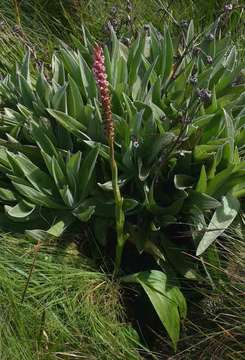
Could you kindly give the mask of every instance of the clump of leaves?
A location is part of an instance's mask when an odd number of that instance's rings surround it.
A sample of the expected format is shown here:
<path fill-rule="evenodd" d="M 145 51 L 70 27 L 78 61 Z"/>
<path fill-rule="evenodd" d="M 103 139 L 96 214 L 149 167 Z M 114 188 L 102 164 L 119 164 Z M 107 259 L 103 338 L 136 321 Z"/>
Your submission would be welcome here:
<path fill-rule="evenodd" d="M 186 309 L 185 299 L 179 289 L 180 283 L 172 280 L 179 274 L 193 280 L 198 278 L 199 266 L 185 255 L 186 251 L 201 256 L 235 219 L 239 210 L 239 199 L 245 194 L 245 163 L 240 158 L 239 153 L 244 143 L 244 104 L 245 94 L 243 66 L 236 48 L 229 37 L 223 37 L 217 29 L 218 23 L 213 24 L 208 30 L 214 36 L 208 37 L 195 34 L 193 21 L 180 45 L 174 42 L 168 28 L 161 34 L 151 26 L 144 28 L 129 48 L 118 40 L 112 28 L 110 45 L 104 47 L 105 66 L 111 94 L 113 120 L 115 127 L 114 157 L 119 171 L 117 181 L 122 197 L 122 208 L 125 218 L 125 237 L 137 247 L 139 253 L 148 252 L 156 261 L 156 267 L 150 271 L 128 275 L 122 280 L 139 283 L 149 296 L 175 347 L 179 338 L 180 320 L 185 317 Z M 73 37 L 77 51 L 64 46 L 53 55 L 51 73 L 47 76 L 30 71 L 29 54 L 25 56 L 24 63 L 3 79 L 0 84 L 1 127 L 0 156 L 2 213 L 1 224 L 17 230 L 25 229 L 28 236 L 44 240 L 49 237 L 59 237 L 67 227 L 79 222 L 88 222 L 97 240 L 103 246 L 109 238 L 109 229 L 115 227 L 115 204 L 110 167 L 111 154 L 103 127 L 103 113 L 92 67 L 92 55 L 95 42 L 89 33 L 83 28 L 83 43 Z M 180 244 L 176 237 L 176 223 L 189 233 Z"/>

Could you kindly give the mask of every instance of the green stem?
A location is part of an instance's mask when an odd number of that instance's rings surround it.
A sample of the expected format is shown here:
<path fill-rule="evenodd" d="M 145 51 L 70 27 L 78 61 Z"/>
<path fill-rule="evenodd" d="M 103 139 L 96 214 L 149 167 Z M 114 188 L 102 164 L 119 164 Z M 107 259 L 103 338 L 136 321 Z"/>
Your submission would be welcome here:
<path fill-rule="evenodd" d="M 13 0 L 14 9 L 15 9 L 16 22 L 18 26 L 21 26 L 20 14 L 18 0 Z"/>
<path fill-rule="evenodd" d="M 114 194 L 115 204 L 115 214 L 117 238 L 116 253 L 115 262 L 114 275 L 117 275 L 120 269 L 121 262 L 124 245 L 126 240 L 126 236 L 124 234 L 124 230 L 125 218 L 123 210 L 123 199 L 121 195 L 120 190 L 118 183 L 118 170 L 117 165 L 115 159 L 114 148 L 114 144 L 112 140 L 111 140 L 109 146 L 110 144 L 110 157 L 111 161 L 112 181 L 112 185 Z"/>
<path fill-rule="evenodd" d="M 124 243 L 120 244 L 121 243 L 117 242 L 116 250 L 115 263 L 114 272 L 114 276 L 116 276 L 119 272 L 121 264 L 122 256 L 124 247 Z"/>

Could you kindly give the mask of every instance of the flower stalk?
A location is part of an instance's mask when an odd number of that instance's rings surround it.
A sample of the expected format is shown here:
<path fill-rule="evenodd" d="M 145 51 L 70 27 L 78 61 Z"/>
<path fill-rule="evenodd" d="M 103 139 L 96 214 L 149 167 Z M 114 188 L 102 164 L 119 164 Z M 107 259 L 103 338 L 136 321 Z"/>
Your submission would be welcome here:
<path fill-rule="evenodd" d="M 121 262 L 124 245 L 126 241 L 127 237 L 124 233 L 125 217 L 123 209 L 123 200 L 118 183 L 118 169 L 117 164 L 115 159 L 114 142 L 115 131 L 111 108 L 111 97 L 109 88 L 109 84 L 107 80 L 107 76 L 105 68 L 103 50 L 101 46 L 96 46 L 94 50 L 93 69 L 99 92 L 101 99 L 105 129 L 107 139 L 110 150 L 110 161 L 112 177 L 112 185 L 114 194 L 115 206 L 115 215 L 116 223 L 117 241 L 115 262 L 114 275 L 117 275 L 120 269 Z"/>

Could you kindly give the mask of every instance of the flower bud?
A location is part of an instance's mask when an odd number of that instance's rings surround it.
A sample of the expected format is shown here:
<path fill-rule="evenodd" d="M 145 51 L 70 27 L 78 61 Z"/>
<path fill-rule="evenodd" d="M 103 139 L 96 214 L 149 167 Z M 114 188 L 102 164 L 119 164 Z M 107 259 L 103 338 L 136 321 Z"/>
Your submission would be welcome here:
<path fill-rule="evenodd" d="M 192 75 L 189 80 L 192 85 L 196 85 L 198 81 L 197 77 L 193 75 Z"/>
<path fill-rule="evenodd" d="M 126 22 L 129 23 L 131 22 L 131 16 L 129 15 L 127 15 Z"/>
<path fill-rule="evenodd" d="M 21 36 L 23 35 L 23 34 L 22 30 L 20 26 L 16 24 L 16 25 L 13 26 L 12 31 L 12 32 L 17 34 Z"/>
<path fill-rule="evenodd" d="M 207 89 L 202 89 L 197 91 L 198 96 L 201 100 L 201 101 L 205 103 L 209 103 L 211 99 L 212 95 L 210 91 Z"/>
<path fill-rule="evenodd" d="M 181 117 L 181 122 L 184 124 L 190 124 L 191 122 L 191 118 L 189 116 L 185 115 Z"/>
<path fill-rule="evenodd" d="M 147 36 L 148 34 L 149 36 L 150 30 L 150 26 L 147 24 L 145 24 L 143 28 Z"/>
<path fill-rule="evenodd" d="M 138 140 L 134 140 L 133 142 L 133 146 L 136 150 L 139 146 L 139 144 Z"/>
<path fill-rule="evenodd" d="M 233 7 L 234 6 L 230 3 L 231 4 L 226 4 L 224 7 L 224 11 L 227 12 L 228 12 L 232 11 Z"/>
<path fill-rule="evenodd" d="M 122 39 L 122 43 L 128 47 L 131 45 L 131 41 L 130 38 L 126 38 L 126 37 Z"/>
<path fill-rule="evenodd" d="M 194 56 L 198 56 L 201 50 L 199 47 L 193 47 L 192 52 Z"/>
<path fill-rule="evenodd" d="M 208 64 L 212 64 L 213 62 L 213 58 L 211 56 L 207 56 L 207 58 L 206 59 Z"/>
<path fill-rule="evenodd" d="M 116 6 L 113 6 L 111 9 L 111 13 L 112 15 L 116 15 L 117 11 L 118 10 Z"/>
<path fill-rule="evenodd" d="M 215 37 L 214 36 L 212 33 L 209 33 L 207 36 L 207 40 L 209 41 L 213 41 Z"/>
<path fill-rule="evenodd" d="M 130 12 L 132 11 L 132 5 L 131 1 L 127 0 L 127 11 Z"/>
<path fill-rule="evenodd" d="M 0 21 L 0 30 L 4 30 L 3 29 L 5 25 L 5 22 L 4 21 Z"/>
<path fill-rule="evenodd" d="M 115 29 L 116 29 L 118 25 L 118 21 L 114 18 L 112 20 L 111 18 L 110 24 L 111 22 L 111 26 Z"/>
<path fill-rule="evenodd" d="M 189 24 L 187 20 L 181 20 L 179 24 L 181 28 L 186 29 L 188 28 Z"/>

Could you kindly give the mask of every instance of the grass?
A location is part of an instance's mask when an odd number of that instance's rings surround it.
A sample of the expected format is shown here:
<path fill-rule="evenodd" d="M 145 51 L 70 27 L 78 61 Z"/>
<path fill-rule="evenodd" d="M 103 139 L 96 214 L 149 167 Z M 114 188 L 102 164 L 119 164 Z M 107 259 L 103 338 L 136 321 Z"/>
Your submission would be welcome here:
<path fill-rule="evenodd" d="M 124 322 L 124 313 L 120 300 L 120 294 L 118 285 L 109 281 L 104 274 L 94 270 L 85 258 L 81 257 L 74 248 L 65 250 L 57 249 L 51 245 L 41 247 L 37 257 L 33 272 L 28 283 L 28 278 L 33 261 L 35 251 L 33 245 L 21 238 L 17 238 L 4 234 L 0 238 L 0 315 L 0 358 L 4 360 L 69 359 L 105 360 L 118 359 L 141 359 L 137 350 L 138 344 L 138 337 L 131 327 Z"/>
<path fill-rule="evenodd" d="M 200 304 L 199 310 L 203 317 L 203 321 L 189 324 L 193 327 L 195 333 L 194 337 L 197 344 L 194 348 L 197 353 L 205 359 L 211 352 L 214 359 L 243 359 L 245 355 L 243 343 L 245 332 L 245 312 L 244 293 L 245 289 L 244 282 L 244 267 L 245 263 L 244 240 L 244 231 L 239 234 L 235 233 L 234 229 L 230 229 L 220 241 L 219 245 L 222 249 L 222 263 L 218 271 L 221 274 L 212 280 L 214 285 L 207 290 L 204 288 L 201 292 L 203 299 Z M 199 347 L 197 340 L 201 343 Z"/>
<path fill-rule="evenodd" d="M 3 234 L 0 238 L 0 319 L 0 358 L 4 360 L 65 359 L 109 360 L 114 359 L 138 360 L 146 352 L 140 344 L 137 334 L 125 321 L 125 316 L 120 297 L 119 285 L 109 280 L 104 273 L 96 271 L 89 260 L 81 256 L 74 245 L 62 248 L 58 248 L 51 244 L 41 245 L 29 282 L 28 281 L 35 254 L 35 245 L 21 238 Z M 242 340 L 245 334 L 244 273 L 244 229 L 234 228 L 228 231 L 218 244 L 222 250 L 222 261 L 217 270 L 206 264 L 212 278 L 210 283 L 205 277 L 192 291 L 189 315 L 184 327 L 178 353 L 170 356 L 172 360 L 205 359 L 212 353 L 212 359 L 243 359 L 245 354 Z M 171 353 L 165 338 L 156 333 L 155 355 L 159 354 L 156 359 L 168 359 Z"/>
<path fill-rule="evenodd" d="M 32 1 L 2 0 L 0 8 L 0 58 L 1 72 L 10 70 L 11 66 L 21 59 L 27 47 L 31 49 L 33 57 L 40 61 L 49 64 L 51 51 L 58 46 L 60 39 L 72 45 L 70 34 L 75 35 L 78 39 L 82 39 L 81 24 L 85 24 L 95 38 L 106 40 L 109 35 L 107 28 L 108 21 L 113 23 L 118 34 L 126 39 L 136 35 L 137 29 L 150 22 L 162 32 L 164 25 L 170 25 L 175 33 L 179 33 L 181 25 L 194 19 L 196 29 L 203 30 L 220 15 L 224 12 L 224 5 L 228 2 L 223 0 L 217 1 L 210 0 L 198 2 L 191 0 L 174 1 L 170 0 L 151 0 L 147 1 L 137 0 L 131 0 L 132 10 L 128 10 L 126 1 L 114 0 L 96 0 L 92 1 L 82 0 L 46 1 L 40 0 Z M 245 34 L 243 29 L 244 9 L 238 8 L 229 16 L 224 16 L 222 22 L 226 29 L 231 32 L 241 51 L 244 52 Z"/>
<path fill-rule="evenodd" d="M 204 360 L 208 359 L 217 360 L 242 360 L 245 356 L 244 342 L 245 330 L 245 308 L 244 295 L 245 289 L 244 278 L 245 256 L 244 242 L 245 236 L 244 224 L 241 226 L 236 225 L 226 231 L 222 238 L 218 241 L 217 245 L 220 249 L 220 263 L 215 267 L 207 262 L 206 269 L 209 273 L 209 279 L 206 277 L 201 278 L 199 284 L 193 284 L 192 288 L 186 289 L 189 293 L 189 310 L 188 317 L 184 325 L 180 342 L 178 346 L 178 353 L 171 356 L 171 360 L 182 360 L 197 359 Z M 162 350 L 159 359 L 169 359 L 168 355 L 170 352 L 166 339 L 156 334 L 158 340 L 155 347 Z"/>

